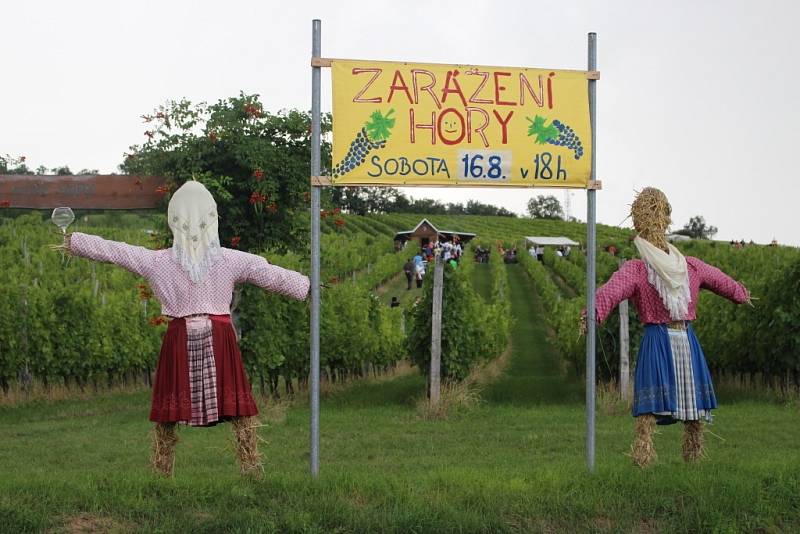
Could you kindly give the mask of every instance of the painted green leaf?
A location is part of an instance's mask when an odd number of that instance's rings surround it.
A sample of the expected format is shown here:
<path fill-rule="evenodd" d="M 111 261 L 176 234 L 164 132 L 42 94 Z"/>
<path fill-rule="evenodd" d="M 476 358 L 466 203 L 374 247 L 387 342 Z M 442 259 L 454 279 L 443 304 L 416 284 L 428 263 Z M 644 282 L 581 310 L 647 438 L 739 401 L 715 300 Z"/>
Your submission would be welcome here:
<path fill-rule="evenodd" d="M 391 129 L 395 124 L 395 118 L 389 117 L 394 113 L 394 109 L 390 109 L 384 116 L 379 109 L 375 111 L 370 115 L 370 120 L 366 122 L 364 126 L 366 130 L 369 140 L 375 142 L 388 139 L 391 134 Z"/>
<path fill-rule="evenodd" d="M 531 123 L 528 129 L 528 136 L 535 136 L 535 142 L 539 144 L 545 144 L 549 140 L 558 137 L 559 133 L 558 129 L 552 125 L 545 125 L 546 118 L 537 115 L 533 120 L 529 117 L 525 117 Z"/>

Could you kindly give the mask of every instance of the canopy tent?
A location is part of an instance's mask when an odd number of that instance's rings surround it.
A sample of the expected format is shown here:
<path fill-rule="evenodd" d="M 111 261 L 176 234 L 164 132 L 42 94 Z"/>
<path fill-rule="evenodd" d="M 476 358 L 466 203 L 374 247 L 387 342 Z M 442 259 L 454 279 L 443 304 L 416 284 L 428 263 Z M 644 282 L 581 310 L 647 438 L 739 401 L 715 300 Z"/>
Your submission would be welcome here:
<path fill-rule="evenodd" d="M 562 236 L 557 237 L 541 236 L 526 236 L 526 241 L 528 245 L 537 246 L 579 246 L 579 243 Z"/>
<path fill-rule="evenodd" d="M 681 234 L 677 234 L 673 233 L 666 236 L 669 241 L 688 241 L 692 239 L 690 236 L 683 235 Z"/>
<path fill-rule="evenodd" d="M 432 241 L 451 241 L 456 235 L 463 244 L 476 237 L 476 233 L 448 230 L 439 230 L 424 217 L 413 230 L 398 232 L 395 235 L 394 239 L 403 243 L 412 239 L 419 238 L 422 243 L 423 240 Z"/>

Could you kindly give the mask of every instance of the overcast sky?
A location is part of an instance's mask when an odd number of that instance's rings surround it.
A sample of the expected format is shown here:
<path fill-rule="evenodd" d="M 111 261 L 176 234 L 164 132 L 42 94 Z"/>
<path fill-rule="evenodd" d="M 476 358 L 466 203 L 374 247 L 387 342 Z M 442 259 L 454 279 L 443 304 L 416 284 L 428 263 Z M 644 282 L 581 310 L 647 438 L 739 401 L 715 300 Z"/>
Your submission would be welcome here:
<path fill-rule="evenodd" d="M 245 92 L 259 93 L 270 112 L 285 108 L 310 109 L 310 75 L 311 19 L 322 19 L 322 53 L 326 57 L 586 69 L 587 32 L 598 32 L 598 119 L 597 170 L 604 187 L 598 194 L 597 221 L 617 226 L 626 216 L 635 191 L 649 185 L 664 189 L 673 206 L 673 228 L 679 228 L 697 213 L 719 228 L 718 239 L 740 239 L 800 245 L 796 221 L 800 174 L 796 160 L 800 113 L 795 99 L 800 37 L 796 36 L 800 4 L 790 1 L 557 1 L 318 1 L 46 1 L 0 3 L 3 96 L 0 100 L 0 154 L 25 155 L 32 166 L 68 165 L 75 171 L 86 167 L 113 173 L 129 145 L 144 141 L 140 116 L 168 99 L 211 101 Z M 524 214 L 527 200 L 536 194 L 555 194 L 562 202 L 565 194 L 559 190 L 479 189 L 407 189 L 408 194 L 461 202 L 473 197 Z M 586 220 L 585 191 L 572 193 L 572 214 Z M 323 111 L 330 111 L 330 77 L 323 74 Z"/>

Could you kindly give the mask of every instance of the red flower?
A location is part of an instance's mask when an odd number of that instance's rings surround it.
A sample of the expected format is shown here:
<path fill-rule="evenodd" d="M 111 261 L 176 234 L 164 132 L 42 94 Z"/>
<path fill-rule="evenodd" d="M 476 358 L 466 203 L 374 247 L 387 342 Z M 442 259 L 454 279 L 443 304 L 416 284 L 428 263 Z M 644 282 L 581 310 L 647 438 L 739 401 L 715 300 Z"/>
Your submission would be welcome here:
<path fill-rule="evenodd" d="M 260 106 L 249 104 L 244 107 L 244 113 L 250 117 L 255 117 L 259 118 L 264 116 Z"/>
<path fill-rule="evenodd" d="M 320 214 L 321 219 L 325 220 L 328 216 L 329 215 L 327 211 L 323 209 Z"/>
<path fill-rule="evenodd" d="M 250 204 L 259 204 L 263 203 L 267 200 L 266 196 L 256 191 L 253 191 L 249 199 Z"/>
<path fill-rule="evenodd" d="M 169 192 L 169 187 L 165 185 L 161 185 L 163 186 L 159 186 L 154 190 L 158 193 L 163 195 Z"/>
<path fill-rule="evenodd" d="M 0 208 L 9 208 L 11 204 L 10 200 L 5 199 L 1 201 L 0 202 Z"/>
<path fill-rule="evenodd" d="M 345 223 L 344 219 L 340 218 L 339 218 L 335 220 L 334 223 L 336 226 L 341 227 L 345 226 L 346 223 Z"/>
<path fill-rule="evenodd" d="M 334 214 L 340 214 L 341 210 L 341 209 L 337 207 L 338 208 L 334 208 L 333 211 Z"/>
<path fill-rule="evenodd" d="M 232 247 L 236 247 L 238 248 L 240 240 L 241 239 L 240 236 L 233 236 L 231 239 L 231 245 Z"/>
<path fill-rule="evenodd" d="M 149 321 L 148 321 L 150 325 L 155 327 L 166 323 L 168 321 L 162 316 L 157 316 L 149 319 Z"/>
<path fill-rule="evenodd" d="M 139 294 L 140 299 L 143 300 L 147 300 L 152 297 L 152 294 L 146 284 L 138 284 Z"/>
<path fill-rule="evenodd" d="M 261 181 L 263 179 L 264 175 L 264 174 L 262 169 L 258 168 L 253 171 L 253 176 L 257 181 Z"/>

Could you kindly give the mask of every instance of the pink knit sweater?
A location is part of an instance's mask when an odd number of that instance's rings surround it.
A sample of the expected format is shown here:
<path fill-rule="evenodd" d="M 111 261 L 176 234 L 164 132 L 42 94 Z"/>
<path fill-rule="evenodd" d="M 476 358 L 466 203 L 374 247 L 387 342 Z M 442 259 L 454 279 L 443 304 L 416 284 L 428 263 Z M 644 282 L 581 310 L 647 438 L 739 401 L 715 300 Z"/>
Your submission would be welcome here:
<path fill-rule="evenodd" d="M 644 323 L 665 323 L 673 321 L 654 286 L 648 282 L 647 267 L 641 259 L 627 261 L 596 293 L 596 320 L 602 323 L 622 300 L 631 299 L 636 307 L 640 321 Z M 728 276 L 717 268 L 707 264 L 696 258 L 686 256 L 691 299 L 685 320 L 696 320 L 696 308 L 699 289 L 705 288 L 736 303 L 745 303 L 748 299 L 748 293 L 745 287 Z"/>
<path fill-rule="evenodd" d="M 302 274 L 273 265 L 260 256 L 240 251 L 223 248 L 204 278 L 200 283 L 193 282 L 173 257 L 170 249 L 152 250 L 146 248 L 108 240 L 95 236 L 76 232 L 71 234 L 70 252 L 75 255 L 115 264 L 147 279 L 161 305 L 163 314 L 172 317 L 181 317 L 198 314 L 226 315 L 230 313 L 230 307 L 234 285 L 243 282 L 251 283 L 273 292 L 303 301 L 309 292 L 310 280 Z"/>

